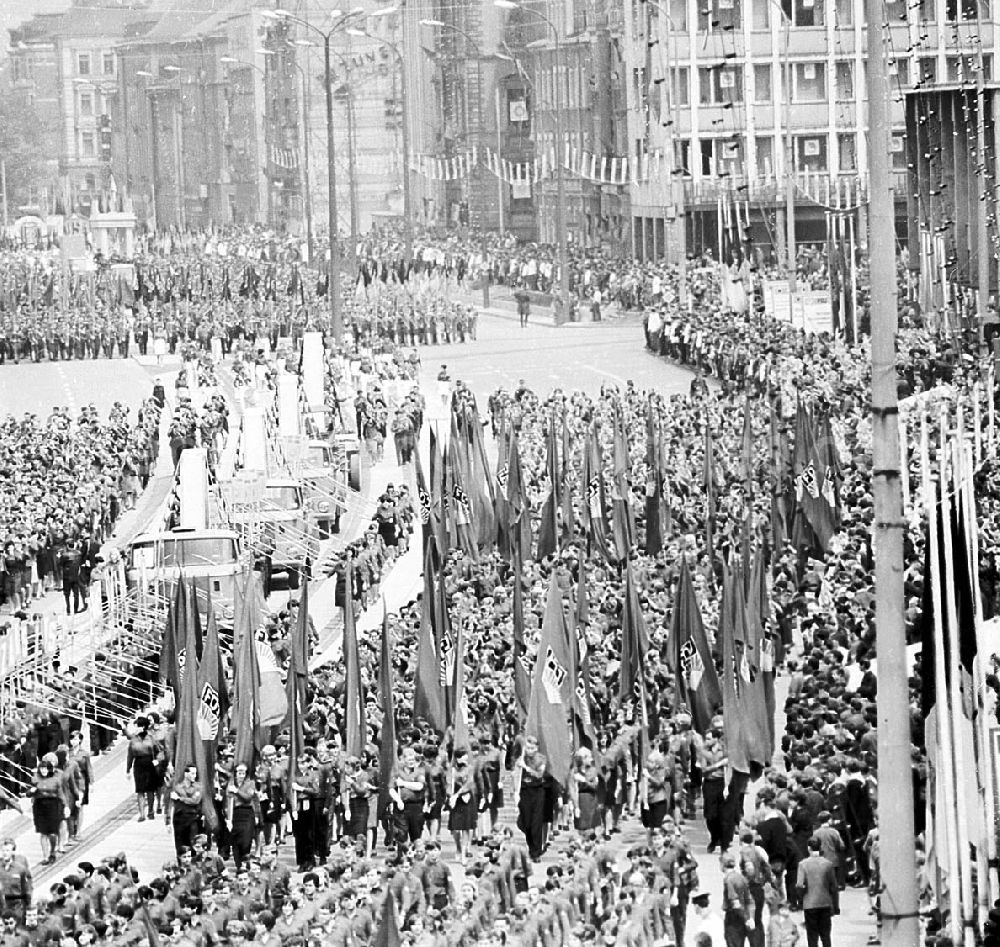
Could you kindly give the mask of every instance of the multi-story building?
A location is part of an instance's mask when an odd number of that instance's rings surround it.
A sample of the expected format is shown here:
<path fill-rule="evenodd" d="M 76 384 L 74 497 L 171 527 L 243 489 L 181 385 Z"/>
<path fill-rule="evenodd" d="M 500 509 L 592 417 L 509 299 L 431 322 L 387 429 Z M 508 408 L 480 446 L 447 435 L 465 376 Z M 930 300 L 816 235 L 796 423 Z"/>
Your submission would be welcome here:
<path fill-rule="evenodd" d="M 11 85 L 14 94 L 25 95 L 35 112 L 51 158 L 51 175 L 42 183 L 37 198 L 38 209 L 51 212 L 60 207 L 68 212 L 77 209 L 87 212 L 94 201 L 111 185 L 113 121 L 118 85 L 116 43 L 149 17 L 142 9 L 115 3 L 98 3 L 79 0 L 64 13 L 36 16 L 10 32 Z"/>
<path fill-rule="evenodd" d="M 625 53 L 628 75 L 629 153 L 641 162 L 649 154 L 657 171 L 632 184 L 632 240 L 637 253 L 647 257 L 677 252 L 682 235 L 672 221 L 683 219 L 688 247 L 722 247 L 721 232 L 737 220 L 754 244 L 784 250 L 790 206 L 795 241 L 818 243 L 826 239 L 826 214 L 850 206 L 861 245 L 867 239 L 864 197 L 868 167 L 866 140 L 866 23 L 862 0 L 625 0 Z M 976 10 L 960 11 L 954 0 L 890 1 L 884 7 L 892 86 L 892 154 L 900 229 L 905 226 L 906 158 L 903 93 L 914 84 L 957 75 L 960 60 L 974 49 L 971 35 L 959 35 L 957 15 L 975 20 Z M 987 47 L 987 67 L 992 59 L 993 31 L 985 3 L 979 33 Z"/>

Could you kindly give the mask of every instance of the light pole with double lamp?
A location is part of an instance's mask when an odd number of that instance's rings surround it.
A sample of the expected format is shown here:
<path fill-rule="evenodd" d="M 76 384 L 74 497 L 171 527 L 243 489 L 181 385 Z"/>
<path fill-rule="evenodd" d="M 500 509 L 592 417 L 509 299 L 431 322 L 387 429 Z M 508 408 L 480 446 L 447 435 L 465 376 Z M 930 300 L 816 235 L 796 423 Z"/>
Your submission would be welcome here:
<path fill-rule="evenodd" d="M 510 0 L 493 0 L 494 6 L 507 10 L 517 10 L 534 16 L 546 23 L 552 32 L 556 72 L 554 84 L 555 91 L 553 105 L 556 143 L 554 172 L 556 179 L 557 200 L 556 219 L 559 272 L 558 296 L 563 320 L 568 319 L 570 295 L 567 235 L 565 182 L 563 169 L 564 157 L 562 102 L 563 49 L 558 28 L 553 20 L 540 11 Z"/>
<path fill-rule="evenodd" d="M 339 230 L 336 197 L 336 175 L 330 47 L 331 37 L 339 32 L 345 31 L 356 18 L 364 14 L 363 8 L 358 7 L 348 13 L 336 9 L 330 14 L 335 24 L 326 31 L 284 9 L 262 11 L 261 15 L 266 18 L 295 23 L 319 35 L 323 39 L 324 55 L 324 76 L 327 132 L 328 198 L 328 224 L 330 248 L 327 292 L 329 298 L 331 325 L 335 341 L 339 344 L 343 341 L 344 329 L 340 283 L 340 253 L 338 239 Z"/>
<path fill-rule="evenodd" d="M 402 171 L 404 231 L 404 256 L 407 263 L 413 258 L 413 227 L 410 176 L 410 151 L 407 82 L 405 59 L 397 44 L 384 38 L 357 28 L 351 28 L 346 31 L 349 35 L 368 38 L 390 50 L 395 58 L 399 69 L 401 92 L 400 96 L 402 141 Z M 376 17 L 398 12 L 396 6 L 375 11 L 368 16 Z"/>

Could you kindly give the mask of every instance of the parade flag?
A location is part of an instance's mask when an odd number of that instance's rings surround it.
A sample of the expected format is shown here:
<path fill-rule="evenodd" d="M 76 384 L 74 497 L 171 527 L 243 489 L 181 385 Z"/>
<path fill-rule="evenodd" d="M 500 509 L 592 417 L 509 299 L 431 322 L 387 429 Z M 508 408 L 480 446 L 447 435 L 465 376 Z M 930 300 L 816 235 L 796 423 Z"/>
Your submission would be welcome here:
<path fill-rule="evenodd" d="M 377 815 L 379 822 L 384 819 L 390 807 L 390 789 L 393 783 L 397 762 L 397 756 L 392 664 L 392 644 L 386 605 L 383 598 L 383 617 L 380 650 L 379 684 L 382 715 L 379 746 L 379 769 Z"/>
<path fill-rule="evenodd" d="M 661 514 L 663 496 L 662 489 L 662 474 L 659 462 L 660 457 L 659 438 L 652 402 L 647 402 L 646 409 L 647 463 L 645 502 L 645 552 L 651 556 L 655 556 L 662 550 L 663 540 Z"/>
<path fill-rule="evenodd" d="M 573 665 L 573 705 L 575 713 L 575 732 L 579 743 L 594 748 L 596 744 L 596 730 L 593 723 L 589 667 L 589 647 L 586 634 L 590 622 L 585 569 L 581 561 L 577 590 L 574 628 L 571 643 L 571 654 Z"/>
<path fill-rule="evenodd" d="M 453 548 L 460 549 L 476 562 L 480 558 L 477 540 L 478 533 L 473 506 L 469 491 L 466 459 L 464 455 L 463 444 L 460 440 L 453 415 L 451 426 L 451 434 L 446 451 L 445 478 L 446 493 L 451 504 L 452 513 L 451 522 L 451 544 Z"/>
<path fill-rule="evenodd" d="M 674 711 L 686 709 L 691 713 L 693 727 L 701 734 L 708 732 L 711 720 L 722 701 L 722 697 L 715 665 L 705 631 L 688 564 L 687 558 L 683 556 L 680 566 L 677 588 L 674 599 L 668 643 L 667 663 L 675 676 Z"/>
<path fill-rule="evenodd" d="M 435 533 L 432 521 L 432 501 L 421 462 L 419 444 L 413 450 L 417 490 L 416 503 L 416 511 L 421 525 L 422 549 L 426 550 L 428 546 L 434 539 Z M 439 554 L 445 555 L 444 551 L 439 550 Z"/>
<path fill-rule="evenodd" d="M 465 683 L 465 647 L 464 620 L 458 616 L 455 633 L 454 683 L 452 711 L 453 728 L 452 753 L 460 751 L 469 751 L 471 747 L 470 738 L 471 720 Z"/>
<path fill-rule="evenodd" d="M 614 406 L 613 427 L 612 527 L 618 561 L 628 558 L 631 553 L 635 531 L 634 520 L 630 502 L 631 490 L 629 482 L 630 463 L 627 437 L 625 433 L 620 404 L 616 402 Z"/>
<path fill-rule="evenodd" d="M 223 724 L 227 719 L 230 707 L 230 700 L 219 642 L 218 631 L 212 603 L 209 596 L 203 654 L 199 666 L 199 694 L 201 705 L 199 713 L 198 728 L 203 740 L 212 742 L 213 746 L 212 756 L 214 760 L 215 750 Z"/>
<path fill-rule="evenodd" d="M 843 479 L 843 470 L 833 430 L 829 411 L 825 410 L 820 413 L 817 424 L 817 440 L 816 444 L 818 460 L 822 466 L 824 478 L 823 485 L 823 493 L 832 509 L 832 514 L 834 529 L 839 530 L 841 523 L 840 485 Z"/>
<path fill-rule="evenodd" d="M 517 432 L 513 430 L 509 446 L 509 469 L 507 493 L 511 542 L 517 561 L 523 563 L 525 558 L 531 555 L 531 527 L 530 504 L 526 491 L 520 456 Z"/>
<path fill-rule="evenodd" d="M 391 890 L 386 890 L 382 904 L 380 920 L 372 943 L 374 947 L 402 947 L 402 939 L 400 933 L 395 898 Z"/>
<path fill-rule="evenodd" d="M 259 729 L 261 725 L 260 701 L 261 697 L 261 677 L 256 646 L 256 627 L 252 619 L 251 598 L 251 586 L 253 573 L 248 570 L 238 579 L 238 590 L 235 598 L 234 635 L 234 676 L 232 728 L 236 734 L 235 762 L 245 764 L 252 772 L 259 745 Z"/>
<path fill-rule="evenodd" d="M 831 538 L 836 531 L 835 514 L 836 507 L 835 476 L 817 450 L 814 437 L 815 431 L 812 417 L 806 406 L 800 401 L 797 408 L 793 465 L 796 510 L 793 522 L 793 540 L 798 548 L 814 549 L 824 553 L 828 551 Z"/>
<path fill-rule="evenodd" d="M 569 714 L 571 703 L 570 657 L 568 651 L 568 639 L 560 589 L 554 572 L 549 585 L 533 677 L 525 735 L 536 737 L 541 751 L 548 758 L 550 774 L 560 786 L 567 787 L 572 759 Z"/>
<path fill-rule="evenodd" d="M 513 555 L 511 538 L 509 506 L 507 496 L 507 486 L 509 478 L 509 465 L 508 432 L 504 428 L 498 437 L 496 470 L 495 474 L 496 488 L 494 492 L 494 519 L 496 526 L 496 540 L 498 551 L 502 558 L 509 563 Z"/>
<path fill-rule="evenodd" d="M 562 420 L 561 488 L 560 493 L 564 543 L 575 543 L 576 535 L 575 516 L 573 506 L 573 484 L 575 477 L 573 465 L 573 456 L 572 443 L 567 418 L 567 412 L 563 411 Z"/>
<path fill-rule="evenodd" d="M 548 493 L 542 506 L 537 545 L 537 559 L 540 561 L 558 552 L 559 539 L 558 519 L 559 499 L 558 493 L 559 478 L 556 437 L 555 433 L 554 418 L 550 417 L 546 437 L 546 477 Z"/>
<path fill-rule="evenodd" d="M 748 508 L 752 505 L 753 479 L 754 475 L 752 427 L 751 418 L 751 401 L 749 394 L 745 397 L 740 462 L 740 478 L 744 485 L 745 494 L 744 499 L 744 505 Z"/>
<path fill-rule="evenodd" d="M 365 714 L 365 697 L 361 677 L 360 656 L 356 631 L 353 599 L 350 594 L 345 594 L 344 615 L 343 648 L 345 668 L 345 728 L 344 751 L 349 756 L 363 757 L 367 741 L 367 728 Z M 353 586 L 353 565 L 349 562 L 346 577 L 349 590 Z"/>
<path fill-rule="evenodd" d="M 432 547 L 428 546 L 424 553 L 423 584 L 413 711 L 415 718 L 424 720 L 440 734 L 444 733 L 447 727 L 444 687 L 441 677 L 441 655 L 436 633 L 437 624 L 434 617 L 436 606 L 435 571 Z"/>
<path fill-rule="evenodd" d="M 769 404 L 769 433 L 771 444 L 772 469 L 771 478 L 771 506 L 770 525 L 772 548 L 779 551 L 790 537 L 787 499 L 789 494 L 789 476 L 791 467 L 786 434 L 782 428 L 774 400 Z"/>
<path fill-rule="evenodd" d="M 286 698 L 288 709 L 289 743 L 289 762 L 286 788 L 289 806 L 294 819 L 297 812 L 297 801 L 292 787 L 300 758 L 305 746 L 304 729 L 304 716 L 307 704 L 308 668 L 308 582 L 304 582 L 297 620 L 290 636 L 290 653 L 286 685 Z M 344 597 L 350 602 L 350 579 L 348 575 L 348 588 Z"/>
<path fill-rule="evenodd" d="M 184 643 L 179 696 L 176 710 L 175 777 L 179 781 L 188 765 L 195 765 L 202 788 L 202 809 L 206 827 L 213 832 L 218 826 L 218 818 L 213 801 L 214 769 L 214 753 L 202 739 L 199 730 L 201 711 L 197 650 L 200 621 L 193 587 L 183 577 L 177 581 L 180 588 L 177 597 L 177 636 Z"/>
<path fill-rule="evenodd" d="M 758 657 L 749 638 L 744 593 L 745 583 L 743 563 L 737 558 L 733 565 L 723 564 L 722 604 L 720 610 L 720 629 L 722 660 L 722 684 L 724 728 L 730 767 L 736 772 L 758 777 L 768 762 L 766 725 L 762 730 L 763 708 L 763 689 L 760 682 Z"/>
<path fill-rule="evenodd" d="M 476 538 L 480 549 L 487 551 L 494 547 L 496 527 L 494 516 L 494 488 L 482 435 L 482 426 L 477 407 L 473 401 L 467 424 L 467 430 L 469 438 L 470 478 L 476 528 Z"/>
<path fill-rule="evenodd" d="M 512 613 L 514 648 L 514 676 L 516 708 L 519 720 L 523 720 L 527 715 L 530 694 L 532 670 L 528 661 L 524 629 L 524 607 L 522 569 L 519 552 L 515 551 L 513 566 L 514 578 Z"/>
<path fill-rule="evenodd" d="M 703 482 L 706 499 L 706 517 L 705 521 L 706 541 L 706 547 L 711 567 L 711 575 L 715 570 L 715 542 L 714 538 L 716 521 L 716 478 L 714 441 L 710 426 L 706 424 L 705 430 L 704 447 Z"/>
<path fill-rule="evenodd" d="M 429 431 L 431 492 L 431 506 L 430 513 L 432 530 L 436 538 L 436 544 L 439 556 L 445 558 L 450 547 L 449 538 L 449 500 L 446 479 L 446 466 L 443 454 L 439 445 L 439 440 L 433 428 Z"/>
<path fill-rule="evenodd" d="M 773 755 L 775 735 L 775 674 L 774 643 L 768 618 L 768 611 L 770 599 L 766 583 L 767 565 L 767 553 L 762 540 L 758 537 L 757 547 L 750 566 L 750 559 L 745 559 L 747 574 L 747 590 L 745 608 L 749 653 L 756 656 L 758 672 L 760 699 L 753 702 L 752 709 L 758 716 L 757 724 L 759 731 L 767 735 L 765 751 L 767 761 Z"/>
<path fill-rule="evenodd" d="M 587 431 L 584 450 L 583 472 L 584 488 L 583 517 L 590 550 L 596 552 L 609 564 L 615 565 L 619 561 L 610 541 L 605 490 L 598 429 L 593 424 Z"/>
<path fill-rule="evenodd" d="M 181 675 L 178 635 L 179 631 L 177 624 L 181 606 L 181 598 L 184 593 L 185 581 L 181 577 L 175 586 L 173 599 L 167 612 L 159 661 L 159 681 L 173 689 L 176 697 Z"/>
<path fill-rule="evenodd" d="M 621 666 L 619 672 L 619 697 L 623 702 L 637 699 L 644 673 L 646 655 L 649 645 L 649 638 L 639 601 L 632 564 L 630 560 L 625 563 L 625 598 L 622 622 L 621 657 Z"/>

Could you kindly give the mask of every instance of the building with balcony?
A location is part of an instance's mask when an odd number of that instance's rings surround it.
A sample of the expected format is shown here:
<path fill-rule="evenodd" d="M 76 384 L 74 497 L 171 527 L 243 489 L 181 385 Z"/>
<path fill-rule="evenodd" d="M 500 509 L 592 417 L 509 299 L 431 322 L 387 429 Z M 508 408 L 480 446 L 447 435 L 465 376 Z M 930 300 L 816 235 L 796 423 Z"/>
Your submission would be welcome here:
<path fill-rule="evenodd" d="M 789 174 L 794 185 L 791 201 L 796 242 L 817 244 L 826 240 L 826 214 L 850 206 L 859 243 L 866 246 L 865 190 L 868 167 L 866 140 L 866 26 L 863 0 L 625 0 L 624 39 L 628 78 L 628 154 L 662 156 L 663 173 L 631 184 L 632 238 L 636 252 L 644 258 L 675 254 L 682 243 L 694 248 L 728 246 L 738 228 L 756 246 L 784 253 Z M 906 134 L 902 97 L 908 88 L 956 74 L 976 45 L 968 28 L 976 23 L 976 9 L 960 9 L 955 0 L 889 0 L 885 6 L 893 100 L 892 161 L 896 173 L 898 226 L 906 234 Z M 991 68 L 995 34 L 988 3 L 982 0 L 978 32 L 986 48 L 986 70 Z M 673 222 L 683 220 L 683 233 Z"/>

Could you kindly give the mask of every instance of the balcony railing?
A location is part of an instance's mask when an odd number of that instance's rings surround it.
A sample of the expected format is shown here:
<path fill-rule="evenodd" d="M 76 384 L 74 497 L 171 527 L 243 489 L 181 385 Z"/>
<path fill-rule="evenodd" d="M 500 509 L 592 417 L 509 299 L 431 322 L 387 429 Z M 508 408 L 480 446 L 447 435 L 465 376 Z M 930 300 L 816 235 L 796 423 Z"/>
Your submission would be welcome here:
<path fill-rule="evenodd" d="M 685 199 L 688 204 L 715 203 L 721 199 L 773 203 L 785 200 L 787 178 L 774 176 L 747 177 L 728 175 L 721 177 L 684 180 Z M 795 174 L 796 200 L 810 202 L 827 208 L 850 207 L 867 201 L 868 175 L 852 172 L 835 173 L 831 172 L 802 171 Z M 892 183 L 898 197 L 905 194 L 907 170 L 897 170 L 892 172 Z"/>

